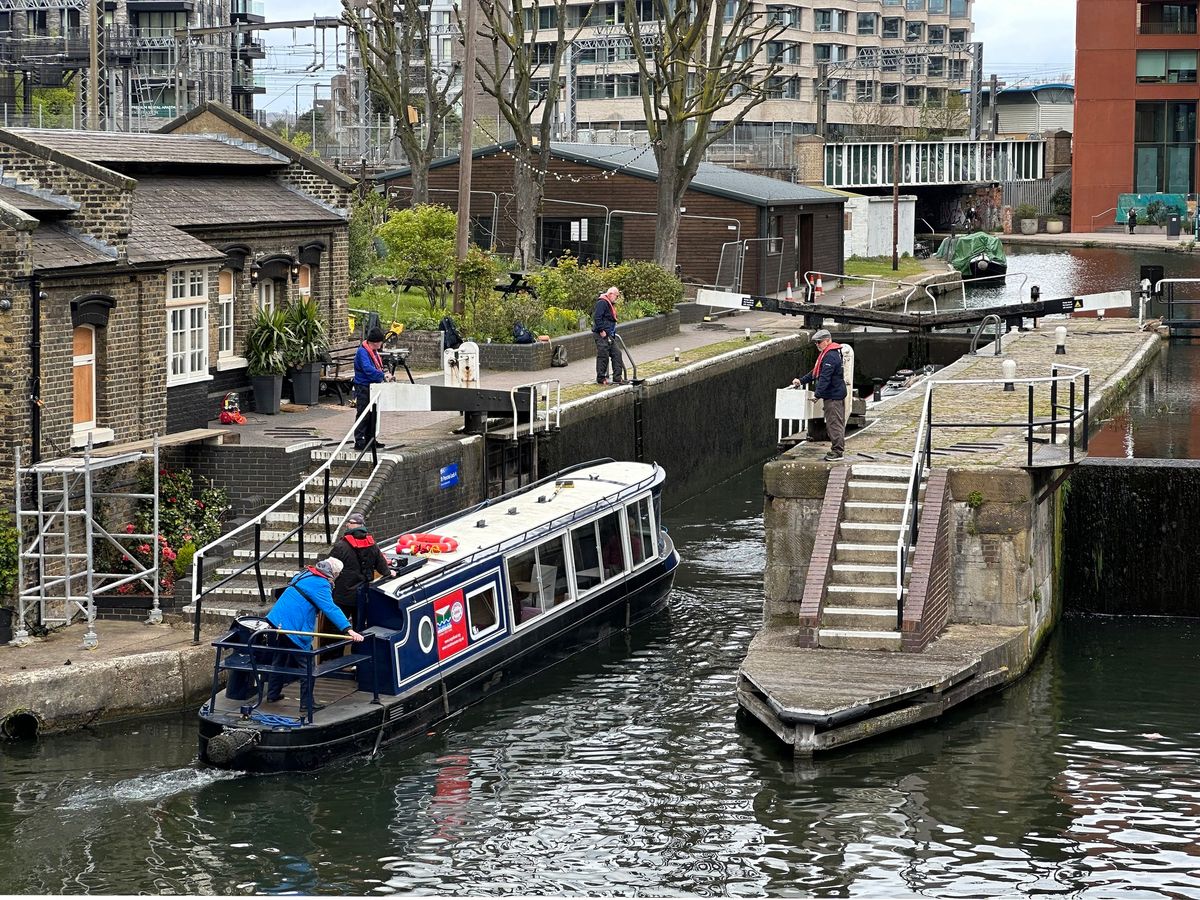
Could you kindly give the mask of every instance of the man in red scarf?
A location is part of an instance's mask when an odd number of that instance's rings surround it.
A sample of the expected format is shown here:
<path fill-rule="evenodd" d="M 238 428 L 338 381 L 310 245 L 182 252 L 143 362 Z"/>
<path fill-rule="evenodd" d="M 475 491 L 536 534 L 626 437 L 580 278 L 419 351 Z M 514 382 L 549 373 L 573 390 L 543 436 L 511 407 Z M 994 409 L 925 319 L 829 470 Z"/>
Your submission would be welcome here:
<path fill-rule="evenodd" d="M 331 548 L 330 556 L 342 562 L 343 567 L 333 585 L 332 598 L 337 605 L 352 618 L 356 628 L 363 628 L 362 616 L 358 606 L 360 588 L 371 583 L 376 577 L 390 574 L 386 559 L 368 531 L 363 513 L 351 513 L 346 522 L 346 534 Z"/>
<path fill-rule="evenodd" d="M 847 393 L 841 349 L 841 345 L 834 343 L 829 330 L 821 329 L 813 334 L 812 339 L 819 351 L 813 370 L 800 378 L 793 380 L 793 386 L 800 386 L 815 382 L 814 393 L 815 397 L 823 400 L 824 419 L 831 446 L 830 452 L 824 457 L 825 461 L 837 461 L 843 458 L 845 442 L 845 400 Z"/>
<path fill-rule="evenodd" d="M 363 418 L 355 428 L 355 450 L 363 450 L 375 439 L 375 414 L 362 418 L 370 402 L 370 385 L 392 380 L 390 375 L 384 371 L 380 350 L 385 339 L 382 329 L 373 328 L 356 352 L 354 364 L 354 388 L 356 399 L 356 420 Z"/>

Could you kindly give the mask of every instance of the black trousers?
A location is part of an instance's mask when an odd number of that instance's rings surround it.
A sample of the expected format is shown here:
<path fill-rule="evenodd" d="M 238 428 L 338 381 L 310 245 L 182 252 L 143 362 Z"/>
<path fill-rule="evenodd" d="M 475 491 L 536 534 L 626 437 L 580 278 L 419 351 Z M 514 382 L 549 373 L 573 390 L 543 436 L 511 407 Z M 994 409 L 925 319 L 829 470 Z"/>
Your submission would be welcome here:
<path fill-rule="evenodd" d="M 377 413 L 373 413 L 365 417 L 355 428 L 355 449 L 362 449 L 368 446 L 370 441 L 374 438 L 376 429 L 375 420 Z M 355 385 L 356 409 L 356 421 L 367 409 L 370 402 L 370 385 Z"/>
<path fill-rule="evenodd" d="M 613 336 L 601 337 L 598 333 L 594 333 L 596 348 L 596 374 L 597 382 L 601 382 L 608 377 L 609 365 L 611 360 L 613 382 L 622 380 L 624 375 L 622 357 L 619 349 Z"/>

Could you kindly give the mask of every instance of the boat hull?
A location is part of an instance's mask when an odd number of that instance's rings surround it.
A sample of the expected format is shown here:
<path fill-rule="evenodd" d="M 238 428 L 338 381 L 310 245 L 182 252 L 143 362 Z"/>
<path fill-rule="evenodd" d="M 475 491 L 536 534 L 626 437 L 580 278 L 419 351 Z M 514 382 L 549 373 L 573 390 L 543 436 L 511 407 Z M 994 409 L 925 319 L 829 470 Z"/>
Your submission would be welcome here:
<path fill-rule="evenodd" d="M 988 257 L 986 254 L 981 254 L 969 259 L 966 275 L 971 278 L 997 277 L 1005 275 L 1007 271 L 1007 264 Z"/>
<path fill-rule="evenodd" d="M 376 704 L 369 693 L 354 691 L 321 712 L 312 724 L 295 727 L 274 727 L 242 718 L 235 711 L 221 711 L 224 692 L 219 693 L 215 714 L 206 707 L 200 712 L 199 759 L 213 766 L 256 772 L 308 771 L 341 759 L 377 751 L 380 747 L 420 736 L 432 725 L 497 692 L 632 627 L 661 611 L 668 600 L 679 558 L 669 539 L 656 564 L 643 569 L 606 591 L 576 603 L 538 628 L 526 628 L 511 634 L 486 653 L 474 657 L 396 695 L 382 695 Z M 213 741 L 246 741 L 250 745 L 231 757 L 225 747 L 209 747 Z"/>

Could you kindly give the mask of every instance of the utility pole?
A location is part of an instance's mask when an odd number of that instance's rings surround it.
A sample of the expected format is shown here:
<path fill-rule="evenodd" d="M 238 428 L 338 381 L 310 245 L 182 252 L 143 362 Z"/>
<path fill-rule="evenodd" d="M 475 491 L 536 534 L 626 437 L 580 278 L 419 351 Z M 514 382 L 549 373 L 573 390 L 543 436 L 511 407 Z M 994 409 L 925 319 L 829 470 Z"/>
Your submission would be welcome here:
<path fill-rule="evenodd" d="M 898 241 L 899 235 L 899 213 L 900 145 L 898 140 L 894 140 L 892 145 L 893 155 L 893 211 L 892 234 L 893 240 L 892 271 L 898 271 L 899 267 Z"/>
<path fill-rule="evenodd" d="M 476 59 L 476 13 L 478 0 L 463 0 L 465 7 L 463 84 L 462 97 L 462 119 L 457 213 L 456 260 L 460 262 L 467 256 L 470 217 L 472 156 L 473 150 L 473 124 L 475 93 Z M 463 288 L 460 279 L 455 278 L 453 312 L 460 316 L 464 310 Z"/>
<path fill-rule="evenodd" d="M 989 125 L 990 137 L 993 141 L 997 138 L 998 130 L 998 76 L 993 73 L 990 77 L 990 89 L 989 98 L 990 108 Z"/>
<path fill-rule="evenodd" d="M 817 109 L 816 120 L 816 135 L 824 140 L 827 124 L 827 112 L 829 69 L 828 63 L 818 63 L 817 67 L 816 92 Z"/>
<path fill-rule="evenodd" d="M 103 24 L 104 6 L 102 0 L 95 0 L 90 6 L 89 49 L 88 98 L 88 130 L 99 130 L 100 82 L 100 46 L 99 31 Z"/>

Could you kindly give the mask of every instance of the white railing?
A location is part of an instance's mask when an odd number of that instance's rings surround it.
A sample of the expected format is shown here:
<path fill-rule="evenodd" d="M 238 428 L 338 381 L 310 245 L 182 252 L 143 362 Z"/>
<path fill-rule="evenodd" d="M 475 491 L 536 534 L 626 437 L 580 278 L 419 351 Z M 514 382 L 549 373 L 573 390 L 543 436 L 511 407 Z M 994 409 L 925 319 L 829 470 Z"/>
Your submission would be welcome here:
<path fill-rule="evenodd" d="M 1045 143 L 1041 141 L 1000 140 L 996 141 L 951 140 L 918 142 L 904 141 L 899 143 L 899 184 L 906 186 L 1035 181 L 1045 178 Z M 825 144 L 825 186 L 838 188 L 888 187 L 892 185 L 894 173 L 893 141 Z"/>
<path fill-rule="evenodd" d="M 904 576 L 907 565 L 908 547 L 915 545 L 920 485 L 926 460 L 925 447 L 931 409 L 933 385 L 931 381 L 926 387 L 926 393 L 918 426 L 911 463 L 900 529 L 896 549 L 896 581 L 897 627 L 901 628 L 903 621 L 903 606 Z"/>
<path fill-rule="evenodd" d="M 1028 273 L 1013 273 L 1007 274 L 992 275 L 954 281 L 941 282 L 924 286 L 924 292 L 932 303 L 934 313 L 938 313 L 938 303 L 937 298 L 932 288 L 950 285 L 958 285 L 963 309 L 966 309 L 966 293 L 967 285 L 975 286 L 982 282 L 998 280 L 1004 283 L 1008 283 L 1005 279 L 1018 279 L 1017 288 L 1019 294 L 1023 294 L 1028 278 Z M 906 302 L 904 312 L 908 311 Z"/>
<path fill-rule="evenodd" d="M 528 400 L 528 411 L 529 418 L 528 429 L 525 433 L 531 436 L 539 430 L 539 422 L 542 431 L 549 432 L 552 428 L 556 430 L 560 427 L 561 415 L 561 381 L 557 379 L 548 379 L 539 381 L 516 385 L 510 389 L 510 399 L 513 421 L 512 441 L 517 441 L 523 430 L 518 422 L 519 407 L 518 400 Z M 554 403 L 549 402 L 552 391 L 555 397 Z"/>
<path fill-rule="evenodd" d="M 850 280 L 870 283 L 871 291 L 868 308 L 873 309 L 876 298 L 876 285 L 889 285 L 893 288 L 902 289 L 908 288 L 908 292 L 904 298 L 904 304 L 906 309 L 909 302 L 919 289 L 919 285 L 910 284 L 906 282 L 887 279 L 876 276 L 860 276 L 837 273 L 822 272 L 811 270 L 803 274 L 805 289 L 805 302 L 813 303 L 817 278 L 844 281 Z"/>

